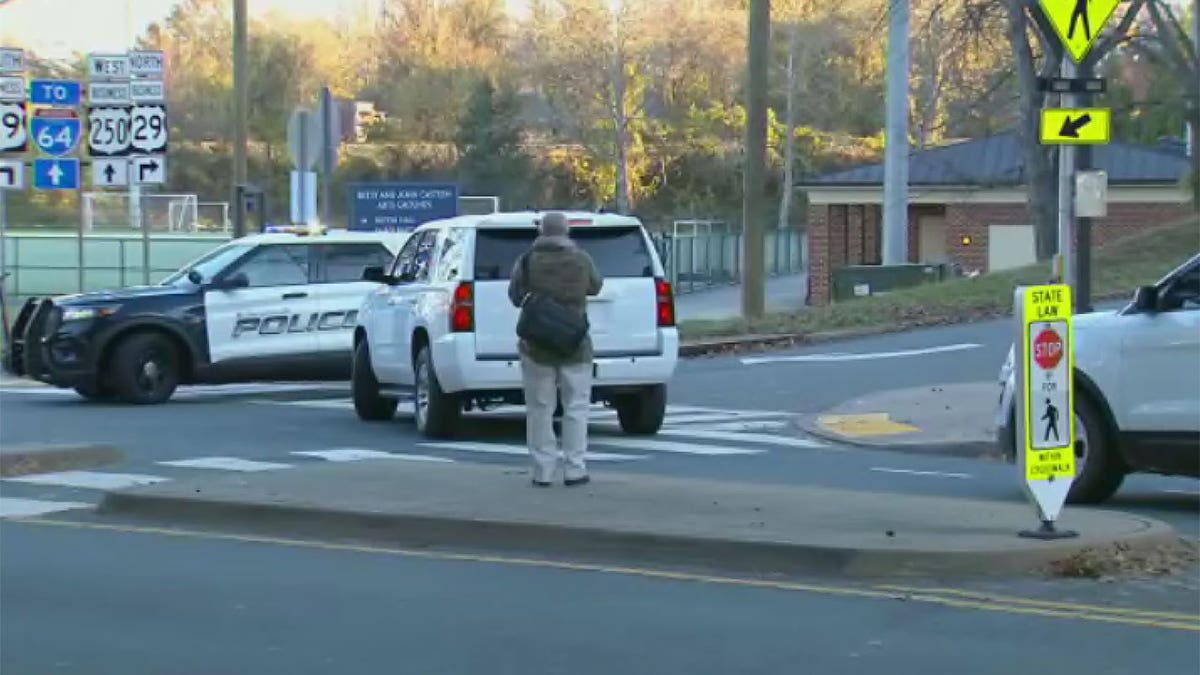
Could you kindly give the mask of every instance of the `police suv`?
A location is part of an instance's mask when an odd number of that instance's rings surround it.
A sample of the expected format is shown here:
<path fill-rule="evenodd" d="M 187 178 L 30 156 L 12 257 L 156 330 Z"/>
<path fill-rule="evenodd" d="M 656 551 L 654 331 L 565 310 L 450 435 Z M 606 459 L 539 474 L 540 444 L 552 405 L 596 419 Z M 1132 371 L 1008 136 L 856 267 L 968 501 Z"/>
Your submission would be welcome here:
<path fill-rule="evenodd" d="M 365 298 L 355 327 L 352 389 L 355 411 L 363 420 L 384 420 L 393 417 L 400 397 L 413 392 L 415 420 L 419 433 L 438 438 L 453 433 L 463 410 L 524 402 L 516 326 L 518 313 L 507 296 L 510 274 L 518 258 L 534 241 L 539 214 L 528 212 L 463 216 L 427 223 L 417 229 L 390 265 L 367 270 L 365 277 L 379 283 Z M 656 434 L 662 425 L 666 406 L 666 386 L 677 365 L 679 345 L 673 296 L 655 247 L 638 219 L 620 215 L 574 212 L 566 214 L 572 239 L 591 255 L 605 281 L 599 296 L 588 298 L 588 315 L 594 351 L 592 398 L 615 407 L 622 430 L 632 434 Z"/>
<path fill-rule="evenodd" d="M 360 303 L 378 284 L 363 281 L 364 270 L 387 264 L 408 239 L 408 233 L 326 231 L 298 229 L 252 235 L 223 244 L 155 285 L 28 300 L 18 314 L 5 364 L 11 372 L 65 388 L 73 388 L 86 399 L 115 399 L 131 403 L 152 404 L 167 401 L 179 384 L 335 378 L 348 378 L 353 332 Z"/>
<path fill-rule="evenodd" d="M 1127 474 L 1139 472 L 1200 478 L 1200 253 L 1151 286 L 1138 287 L 1131 302 L 1118 311 L 1101 311 L 1076 315 L 1073 320 L 1076 448 L 1077 473 L 1066 499 L 1072 503 L 1100 503 L 1115 494 Z M 998 443 L 1010 462 L 1017 461 L 1014 358 L 1016 349 L 1011 347 L 999 375 L 1001 393 L 995 415 Z"/>

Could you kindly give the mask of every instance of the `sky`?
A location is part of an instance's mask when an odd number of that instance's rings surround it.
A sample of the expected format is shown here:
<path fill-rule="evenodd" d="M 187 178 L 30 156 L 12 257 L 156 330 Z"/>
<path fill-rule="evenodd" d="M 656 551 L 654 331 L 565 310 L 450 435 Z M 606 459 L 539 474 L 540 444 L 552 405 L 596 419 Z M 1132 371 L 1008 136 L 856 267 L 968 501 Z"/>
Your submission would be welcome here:
<path fill-rule="evenodd" d="M 131 47 L 135 37 L 143 32 L 146 26 L 167 16 L 178 0 L 0 0 L 0 43 L 18 36 L 24 45 L 49 58 L 66 58 L 75 52 L 123 52 Z M 247 0 L 251 17 L 278 10 L 298 18 L 332 18 L 343 12 L 378 6 L 378 0 Z M 510 5 L 520 5 L 519 0 L 510 0 Z"/>

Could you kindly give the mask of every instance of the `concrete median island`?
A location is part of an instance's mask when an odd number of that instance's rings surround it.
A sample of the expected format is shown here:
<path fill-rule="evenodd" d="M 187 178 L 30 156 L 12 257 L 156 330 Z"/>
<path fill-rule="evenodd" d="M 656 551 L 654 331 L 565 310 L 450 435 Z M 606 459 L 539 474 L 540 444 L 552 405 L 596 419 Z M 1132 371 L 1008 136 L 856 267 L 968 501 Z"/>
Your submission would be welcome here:
<path fill-rule="evenodd" d="M 117 463 L 123 459 L 123 454 L 118 448 L 105 444 L 13 444 L 0 447 L 0 477 L 11 477 L 97 467 Z"/>
<path fill-rule="evenodd" d="M 1175 531 L 1161 522 L 1119 513 L 1079 509 L 1067 510 L 1060 525 L 1080 532 L 1079 538 L 1051 542 L 1019 538 L 1016 532 L 1036 526 L 1031 508 L 1024 504 L 711 481 L 599 472 L 589 486 L 533 488 L 523 467 L 416 462 L 397 459 L 311 467 L 247 476 L 222 476 L 144 486 L 107 493 L 100 512 L 170 523 L 252 529 L 277 535 L 367 539 L 405 546 L 494 551 L 598 561 L 667 565 L 755 574 L 829 574 L 876 577 L 1015 574 L 1034 570 L 1079 553 L 1118 544 L 1131 549 L 1174 543 Z"/>

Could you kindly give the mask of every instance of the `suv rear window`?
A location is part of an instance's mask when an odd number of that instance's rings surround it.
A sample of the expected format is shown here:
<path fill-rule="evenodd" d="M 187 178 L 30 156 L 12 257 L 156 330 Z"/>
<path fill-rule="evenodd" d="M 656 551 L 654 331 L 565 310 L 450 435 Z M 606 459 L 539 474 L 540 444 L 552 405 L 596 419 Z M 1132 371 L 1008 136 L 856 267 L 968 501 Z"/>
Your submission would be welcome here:
<path fill-rule="evenodd" d="M 640 227 L 582 227 L 571 230 L 571 238 L 592 257 L 601 275 L 606 278 L 625 277 L 652 277 L 654 267 Z M 486 229 L 477 230 L 474 272 L 475 280 L 508 280 L 519 256 L 528 250 L 536 236 L 534 228 Z"/>

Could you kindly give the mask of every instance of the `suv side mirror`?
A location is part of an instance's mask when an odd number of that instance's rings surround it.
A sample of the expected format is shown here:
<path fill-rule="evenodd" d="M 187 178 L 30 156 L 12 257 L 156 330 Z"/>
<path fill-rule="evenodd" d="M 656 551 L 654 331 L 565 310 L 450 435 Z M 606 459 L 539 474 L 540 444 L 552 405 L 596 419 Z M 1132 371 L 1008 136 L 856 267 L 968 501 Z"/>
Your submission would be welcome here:
<path fill-rule="evenodd" d="M 1158 311 L 1158 289 L 1153 286 L 1141 286 L 1136 289 L 1133 301 L 1134 307 L 1138 312 L 1150 313 Z"/>
<path fill-rule="evenodd" d="M 386 275 L 384 267 L 379 266 L 371 266 L 364 269 L 362 275 L 362 279 L 365 281 L 379 283 L 388 283 L 390 278 Z"/>
<path fill-rule="evenodd" d="M 249 281 L 245 273 L 239 272 L 213 285 L 220 290 L 231 290 L 250 287 Z"/>
<path fill-rule="evenodd" d="M 198 286 L 203 283 L 203 275 L 195 269 L 190 269 L 187 274 L 187 279 L 192 283 Z"/>

